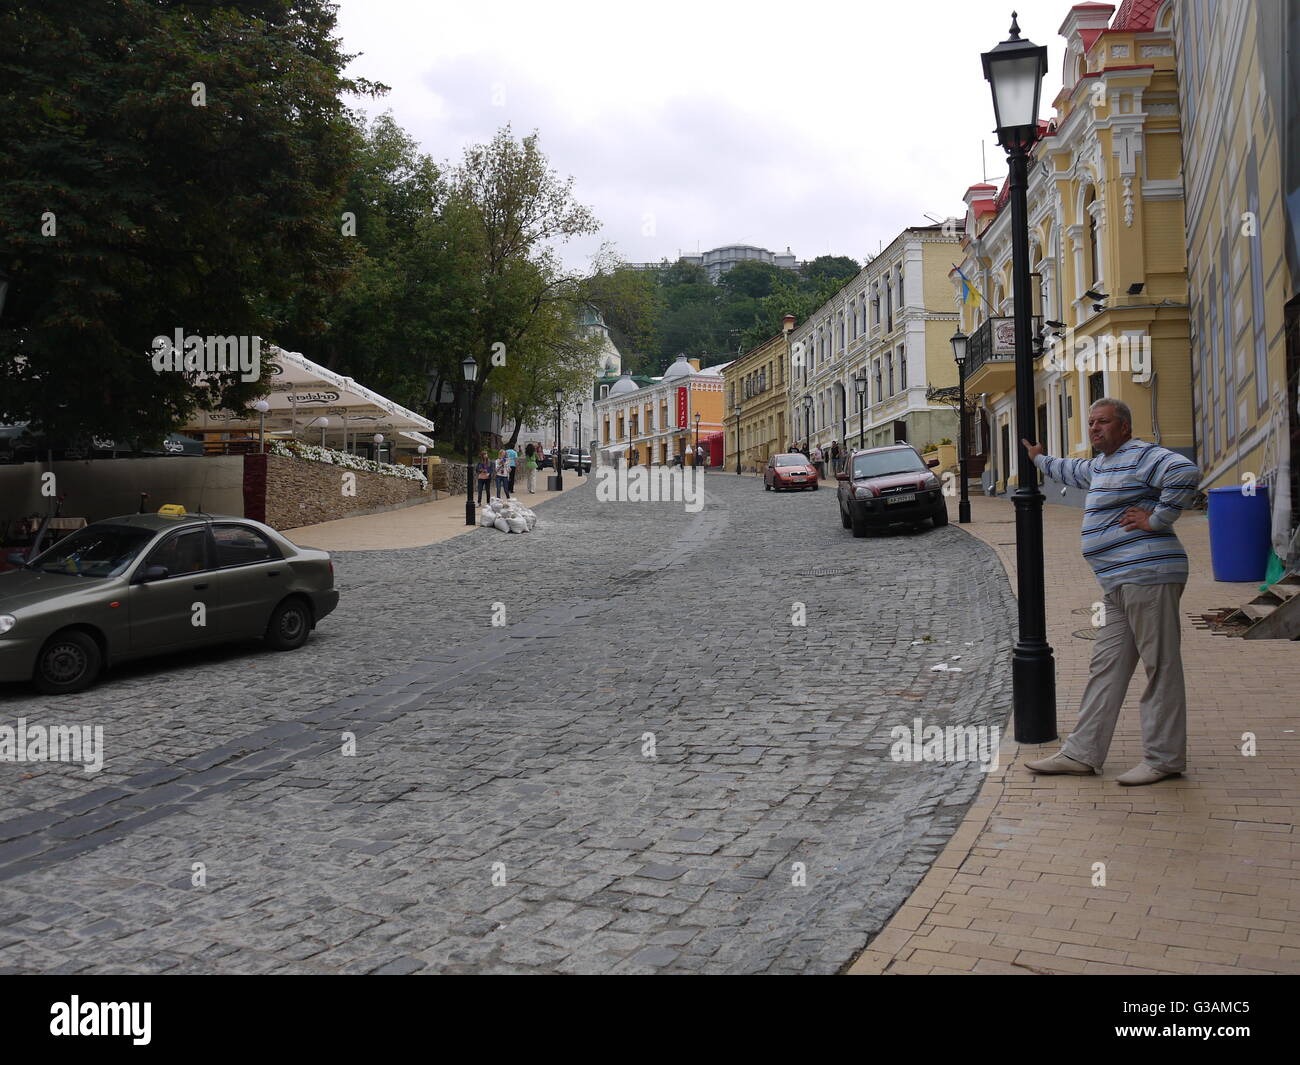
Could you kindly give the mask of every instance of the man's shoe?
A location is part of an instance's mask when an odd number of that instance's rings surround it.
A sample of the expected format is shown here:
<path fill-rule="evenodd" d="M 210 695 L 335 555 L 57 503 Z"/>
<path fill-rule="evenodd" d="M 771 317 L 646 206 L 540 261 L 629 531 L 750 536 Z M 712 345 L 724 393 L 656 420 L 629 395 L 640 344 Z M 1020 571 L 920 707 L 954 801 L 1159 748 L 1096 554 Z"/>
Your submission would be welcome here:
<path fill-rule="evenodd" d="M 1117 783 L 1124 786 L 1139 786 L 1152 784 L 1167 778 L 1182 776 L 1177 772 L 1167 772 L 1154 769 L 1144 764 L 1140 764 L 1117 777 Z"/>
<path fill-rule="evenodd" d="M 1091 767 L 1059 752 L 1053 756 L 1043 759 L 1025 763 L 1026 767 L 1033 772 L 1043 774 L 1093 775 L 1096 771 Z"/>

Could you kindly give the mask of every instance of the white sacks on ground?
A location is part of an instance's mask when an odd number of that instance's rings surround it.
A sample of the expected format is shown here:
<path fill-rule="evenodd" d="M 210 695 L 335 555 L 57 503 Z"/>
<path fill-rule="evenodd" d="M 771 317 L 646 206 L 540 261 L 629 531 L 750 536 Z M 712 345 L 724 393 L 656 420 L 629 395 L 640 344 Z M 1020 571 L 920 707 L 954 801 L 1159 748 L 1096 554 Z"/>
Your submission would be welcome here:
<path fill-rule="evenodd" d="M 485 507 L 480 511 L 479 518 L 479 524 L 484 527 L 488 527 L 492 525 L 498 515 L 490 507 Z"/>
<path fill-rule="evenodd" d="M 509 527 L 504 517 L 497 517 L 493 523 L 493 527 L 503 532 L 509 532 Z"/>
<path fill-rule="evenodd" d="M 527 531 L 527 523 L 525 519 L 521 517 L 510 517 L 506 519 L 509 530 L 513 533 L 521 533 Z"/>

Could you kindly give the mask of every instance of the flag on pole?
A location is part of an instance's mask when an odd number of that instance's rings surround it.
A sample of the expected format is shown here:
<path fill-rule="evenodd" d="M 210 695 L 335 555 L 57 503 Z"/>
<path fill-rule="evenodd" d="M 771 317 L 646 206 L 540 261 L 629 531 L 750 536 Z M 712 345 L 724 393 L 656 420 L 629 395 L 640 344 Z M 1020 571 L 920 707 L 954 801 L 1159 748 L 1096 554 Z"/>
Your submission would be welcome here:
<path fill-rule="evenodd" d="M 977 306 L 982 299 L 982 295 L 972 282 L 968 279 L 960 268 L 953 264 L 954 269 L 961 280 L 962 284 L 961 297 L 960 301 L 963 306 Z"/>

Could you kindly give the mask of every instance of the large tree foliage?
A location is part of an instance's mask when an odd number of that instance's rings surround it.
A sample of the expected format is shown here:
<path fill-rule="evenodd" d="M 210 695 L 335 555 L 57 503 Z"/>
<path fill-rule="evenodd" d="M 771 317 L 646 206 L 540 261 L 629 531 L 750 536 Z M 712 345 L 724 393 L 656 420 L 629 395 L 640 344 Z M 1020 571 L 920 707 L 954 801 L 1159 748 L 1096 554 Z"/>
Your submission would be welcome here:
<path fill-rule="evenodd" d="M 6 127 L 0 154 L 0 265 L 12 283 L 0 326 L 0 417 L 29 420 L 57 436 L 94 432 L 125 439 L 158 436 L 182 421 L 196 406 L 241 407 L 263 386 L 230 373 L 204 381 L 191 374 L 155 371 L 150 356 L 152 338 L 182 329 L 185 334 L 276 338 L 279 331 L 315 336 L 326 330 L 329 298 L 350 265 L 351 249 L 340 228 L 341 199 L 358 143 L 357 129 L 340 101 L 341 93 L 378 91 L 341 74 L 348 60 L 334 37 L 334 8 L 323 0 L 225 0 L 221 3 L 121 0 L 108 4 L 68 0 L 18 1 L 0 11 L 0 108 Z"/>

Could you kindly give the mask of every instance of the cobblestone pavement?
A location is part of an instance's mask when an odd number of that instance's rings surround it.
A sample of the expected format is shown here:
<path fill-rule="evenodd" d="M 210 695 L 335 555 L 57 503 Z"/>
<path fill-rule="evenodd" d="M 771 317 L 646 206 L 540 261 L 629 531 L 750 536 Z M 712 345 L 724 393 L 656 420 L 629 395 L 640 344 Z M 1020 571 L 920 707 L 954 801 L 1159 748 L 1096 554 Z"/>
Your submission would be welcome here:
<path fill-rule="evenodd" d="M 69 764 L 0 765 L 0 970 L 24 972 L 834 972 L 850 961 L 909 894 L 956 826 L 983 778 L 976 762 L 892 762 L 890 728 L 913 723 L 1001 726 L 1007 713 L 1014 602 L 993 551 L 953 527 L 855 539 L 838 522 L 834 493 L 766 494 L 755 479 L 709 474 L 707 508 L 689 515 L 679 503 L 598 503 L 590 486 L 544 504 L 535 533 L 513 537 L 482 529 L 426 548 L 335 555 L 341 603 L 301 651 L 279 655 L 252 644 L 124 667 L 81 696 L 43 699 L 18 686 L 0 690 L 0 723 L 103 725 L 106 767 L 94 777 Z M 493 604 L 504 604 L 506 627 L 492 627 Z"/>

